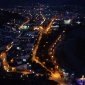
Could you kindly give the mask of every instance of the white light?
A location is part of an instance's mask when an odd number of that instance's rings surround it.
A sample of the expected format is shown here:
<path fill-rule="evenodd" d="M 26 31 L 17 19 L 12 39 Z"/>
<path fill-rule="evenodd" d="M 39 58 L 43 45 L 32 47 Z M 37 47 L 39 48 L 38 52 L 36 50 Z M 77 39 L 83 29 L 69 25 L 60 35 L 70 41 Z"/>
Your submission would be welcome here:
<path fill-rule="evenodd" d="M 23 26 L 23 29 L 27 29 L 27 26 Z"/>
<path fill-rule="evenodd" d="M 75 23 L 79 24 L 82 22 L 78 21 Z"/>
<path fill-rule="evenodd" d="M 20 34 L 20 31 L 19 32 Z"/>
<path fill-rule="evenodd" d="M 17 47 L 17 50 L 20 50 L 20 47 Z"/>
<path fill-rule="evenodd" d="M 39 76 L 39 74 L 36 74 L 36 76 Z"/>
<path fill-rule="evenodd" d="M 29 65 L 30 67 L 32 66 L 30 65 Z"/>
<path fill-rule="evenodd" d="M 24 62 L 26 62 L 26 59 L 23 59 Z"/>
<path fill-rule="evenodd" d="M 33 52 L 33 47 L 32 50 Z"/>
<path fill-rule="evenodd" d="M 30 72 L 32 71 L 31 69 Z"/>
<path fill-rule="evenodd" d="M 54 25 L 56 26 L 51 26 L 54 28 L 59 28 L 59 25 Z"/>
<path fill-rule="evenodd" d="M 3 10 L 2 8 L 1 10 Z"/>
<path fill-rule="evenodd" d="M 30 64 L 28 63 L 27 63 L 28 65 Z"/>
<path fill-rule="evenodd" d="M 35 73 L 34 71 L 33 74 Z"/>
<path fill-rule="evenodd" d="M 53 44 L 56 45 L 56 43 Z"/>
<path fill-rule="evenodd" d="M 71 24 L 71 19 L 67 19 L 69 20 L 64 20 L 64 24 Z"/>
<path fill-rule="evenodd" d="M 24 52 L 26 50 L 21 50 Z"/>
<path fill-rule="evenodd" d="M 18 53 L 17 56 L 19 56 Z"/>
<path fill-rule="evenodd" d="M 21 74 L 21 79 L 23 77 Z"/>
<path fill-rule="evenodd" d="M 9 22 L 6 24 L 11 24 Z"/>
<path fill-rule="evenodd" d="M 73 73 L 72 75 L 74 75 Z"/>
<path fill-rule="evenodd" d="M 9 70 L 6 71 L 9 72 Z"/>
<path fill-rule="evenodd" d="M 12 45 L 14 42 L 11 42 Z"/>
<path fill-rule="evenodd" d="M 34 38 L 34 36 L 31 37 Z"/>
<path fill-rule="evenodd" d="M 84 78 L 84 75 L 82 75 L 82 78 Z"/>

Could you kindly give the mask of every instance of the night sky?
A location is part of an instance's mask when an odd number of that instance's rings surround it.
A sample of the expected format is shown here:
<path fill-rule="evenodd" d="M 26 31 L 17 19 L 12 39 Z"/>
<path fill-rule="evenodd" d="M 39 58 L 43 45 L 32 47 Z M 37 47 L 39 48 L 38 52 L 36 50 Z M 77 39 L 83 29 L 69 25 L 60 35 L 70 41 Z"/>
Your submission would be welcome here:
<path fill-rule="evenodd" d="M 71 5 L 77 5 L 84 6 L 85 4 L 85 0 L 0 0 L 0 7 L 11 7 L 17 5 L 30 5 L 35 3 L 39 3 L 53 5 L 53 6 L 60 5 L 68 4 Z"/>

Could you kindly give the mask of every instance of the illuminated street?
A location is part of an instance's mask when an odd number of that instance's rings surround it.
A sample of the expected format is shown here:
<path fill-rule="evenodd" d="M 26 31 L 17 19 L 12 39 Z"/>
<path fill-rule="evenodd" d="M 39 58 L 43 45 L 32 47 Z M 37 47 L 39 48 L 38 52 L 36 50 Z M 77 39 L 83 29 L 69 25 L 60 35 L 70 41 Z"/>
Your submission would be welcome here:
<path fill-rule="evenodd" d="M 85 14 L 84 7 L 80 7 L 75 5 L 74 6 L 70 5 L 61 5 L 56 6 L 44 4 L 36 3 L 32 3 L 31 5 L 27 6 L 17 6 L 10 8 L 0 8 L 0 58 L 0 79 L 8 82 L 11 81 L 16 83 L 18 83 L 14 85 L 28 85 L 26 84 L 33 85 L 84 85 L 85 83 L 85 67 L 84 69 L 85 61 L 84 63 L 85 57 L 85 50 L 84 52 L 85 46 Z M 22 81 L 22 84 L 17 84 L 19 83 L 14 81 L 18 81 L 21 83 Z"/>

